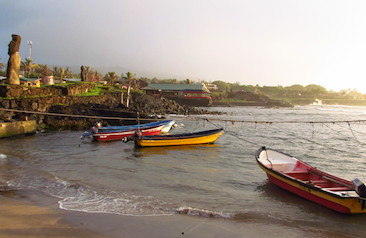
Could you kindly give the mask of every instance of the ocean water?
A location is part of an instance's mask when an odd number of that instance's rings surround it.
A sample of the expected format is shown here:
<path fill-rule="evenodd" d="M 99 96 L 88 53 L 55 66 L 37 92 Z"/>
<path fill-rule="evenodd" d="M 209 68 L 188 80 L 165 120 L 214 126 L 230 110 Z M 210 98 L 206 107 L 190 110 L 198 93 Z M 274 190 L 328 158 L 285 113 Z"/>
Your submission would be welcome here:
<path fill-rule="evenodd" d="M 170 115 L 169 119 L 176 119 L 177 125 L 170 133 L 190 132 L 221 127 L 225 128 L 225 132 L 213 145 L 142 148 L 136 148 L 132 142 L 126 143 L 120 141 L 103 143 L 94 143 L 80 140 L 81 131 L 63 131 L 40 133 L 33 136 L 20 137 L 0 140 L 0 153 L 7 154 L 7 159 L 0 159 L 0 183 L 5 183 L 12 189 L 29 189 L 43 192 L 59 198 L 59 208 L 94 213 L 107 213 L 134 216 L 166 216 L 179 213 L 183 215 L 232 220 L 234 222 L 249 222 L 257 224 L 274 224 L 279 226 L 303 230 L 305 234 L 327 233 L 347 237 L 366 237 L 366 215 L 342 215 L 286 192 L 269 183 L 265 174 L 256 163 L 254 155 L 257 149 L 264 146 L 290 154 L 318 168 L 338 176 L 348 179 L 358 178 L 366 183 L 366 107 L 332 106 L 309 105 L 294 108 L 272 109 L 249 107 L 210 108 L 210 110 L 227 112 L 223 115 L 184 116 Z"/>

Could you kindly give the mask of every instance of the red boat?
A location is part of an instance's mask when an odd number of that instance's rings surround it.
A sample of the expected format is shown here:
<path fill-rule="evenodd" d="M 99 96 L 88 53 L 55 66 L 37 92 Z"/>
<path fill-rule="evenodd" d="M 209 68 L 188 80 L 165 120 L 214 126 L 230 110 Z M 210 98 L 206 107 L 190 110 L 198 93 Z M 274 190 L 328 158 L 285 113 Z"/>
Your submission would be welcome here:
<path fill-rule="evenodd" d="M 123 140 L 134 135 L 137 132 L 142 135 L 156 135 L 160 134 L 164 127 L 164 125 L 159 125 L 161 126 L 156 126 L 139 129 L 135 129 L 123 131 L 111 132 L 98 132 L 92 135 L 93 139 L 93 141 L 110 141 Z"/>
<path fill-rule="evenodd" d="M 346 213 L 350 214 L 359 213 L 366 213 L 366 187 L 360 180 L 356 179 L 351 181 L 343 179 L 319 170 L 289 155 L 263 147 L 257 151 L 255 156 L 259 167 L 265 171 L 270 182 L 288 191 L 314 202 L 341 213 Z"/>

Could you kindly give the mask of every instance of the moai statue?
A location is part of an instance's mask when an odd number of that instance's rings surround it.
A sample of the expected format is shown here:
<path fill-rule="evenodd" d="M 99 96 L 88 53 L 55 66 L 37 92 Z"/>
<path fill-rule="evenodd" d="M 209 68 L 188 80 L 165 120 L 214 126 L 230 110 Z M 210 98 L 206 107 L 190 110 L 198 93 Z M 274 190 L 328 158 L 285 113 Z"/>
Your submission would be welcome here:
<path fill-rule="evenodd" d="M 81 66 L 81 81 L 82 81 L 86 82 L 88 77 L 87 72 L 87 67 L 85 66 Z"/>
<path fill-rule="evenodd" d="M 19 73 L 20 69 L 21 59 L 19 52 L 20 45 L 21 41 L 21 37 L 18 35 L 13 34 L 12 36 L 12 40 L 9 44 L 8 46 L 8 50 L 9 58 L 7 68 L 7 79 L 9 84 L 14 84 L 18 85 L 20 84 Z"/>

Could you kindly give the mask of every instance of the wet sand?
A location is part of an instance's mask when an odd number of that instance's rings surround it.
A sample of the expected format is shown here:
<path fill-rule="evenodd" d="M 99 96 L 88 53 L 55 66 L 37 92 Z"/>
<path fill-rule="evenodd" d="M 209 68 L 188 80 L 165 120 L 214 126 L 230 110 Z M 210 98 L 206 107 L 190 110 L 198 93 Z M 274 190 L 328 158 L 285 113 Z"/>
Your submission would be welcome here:
<path fill-rule="evenodd" d="M 0 191 L 0 237 L 90 237 L 143 238 L 147 237 L 152 238 L 174 238 L 178 237 L 201 238 L 210 238 L 214 237 L 223 238 L 250 237 L 250 238 L 263 237 L 309 237 L 308 233 L 298 227 L 284 227 L 277 224 L 259 224 L 250 222 L 221 219 L 215 218 L 197 217 L 179 214 L 166 216 L 125 216 L 109 214 L 96 214 L 74 211 L 70 211 L 59 209 L 57 199 L 38 192 L 28 191 Z M 337 237 L 337 235 L 324 233 L 315 235 L 314 233 L 309 236 L 316 237 Z"/>
<path fill-rule="evenodd" d="M 58 208 L 57 199 L 38 192 L 26 191 L 2 191 L 0 194 L 0 237 L 121 237 L 125 238 L 148 237 L 165 237 L 169 238 L 180 237 L 196 237 L 200 238 L 211 237 L 263 237 L 267 235 L 273 234 L 273 230 L 257 232 L 253 224 L 247 225 L 242 223 L 230 222 L 223 219 L 219 219 L 187 216 L 185 215 L 155 216 L 148 217 L 144 216 L 124 216 L 109 214 L 95 214 L 73 211 L 62 210 Z"/>
<path fill-rule="evenodd" d="M 0 192 L 0 237 L 102 237 L 94 233 L 83 228 L 72 225 L 62 220 L 62 212 L 52 208 L 34 205 L 29 202 L 24 200 L 26 197 L 13 191 Z"/>

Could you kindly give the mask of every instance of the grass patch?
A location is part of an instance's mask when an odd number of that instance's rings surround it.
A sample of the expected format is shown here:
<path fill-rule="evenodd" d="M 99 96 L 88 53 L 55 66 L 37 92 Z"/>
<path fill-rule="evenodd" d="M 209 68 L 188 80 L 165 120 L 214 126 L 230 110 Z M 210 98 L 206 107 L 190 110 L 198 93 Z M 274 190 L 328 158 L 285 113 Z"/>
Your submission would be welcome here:
<path fill-rule="evenodd" d="M 94 88 L 85 93 L 75 95 L 78 96 L 99 96 L 102 90 L 102 89 L 98 87 L 94 87 Z"/>

